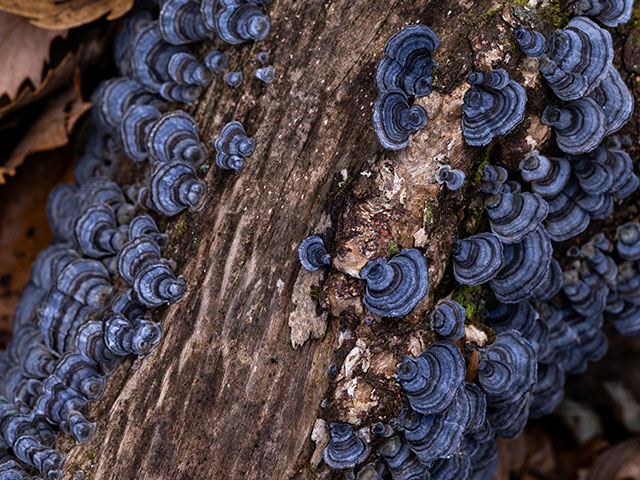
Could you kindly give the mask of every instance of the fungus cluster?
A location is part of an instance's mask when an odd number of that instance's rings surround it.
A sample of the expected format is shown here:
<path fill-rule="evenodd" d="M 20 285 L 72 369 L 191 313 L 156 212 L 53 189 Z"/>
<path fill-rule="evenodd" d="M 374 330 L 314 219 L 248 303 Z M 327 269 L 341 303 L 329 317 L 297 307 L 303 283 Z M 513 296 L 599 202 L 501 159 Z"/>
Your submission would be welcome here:
<path fill-rule="evenodd" d="M 205 160 L 209 151 L 199 137 L 197 124 L 189 114 L 179 109 L 169 109 L 169 102 L 193 103 L 212 78 L 228 66 L 226 54 L 213 49 L 201 63 L 187 44 L 219 36 L 229 43 L 263 39 L 269 29 L 269 20 L 258 7 L 265 1 L 237 0 L 162 0 L 157 18 L 148 10 L 134 10 L 125 21 L 114 42 L 114 58 L 120 76 L 102 82 L 92 95 L 91 132 L 75 168 L 75 182 L 54 187 L 47 202 L 47 217 L 56 238 L 38 256 L 15 311 L 12 341 L 0 357 L 0 479 L 27 479 L 34 470 L 48 480 L 61 479 L 65 455 L 52 449 L 60 433 L 73 437 L 78 445 L 90 441 L 97 425 L 87 419 L 90 403 L 99 400 L 106 388 L 107 379 L 126 356 L 133 355 L 141 360 L 150 355 L 163 336 L 162 326 L 151 319 L 151 308 L 180 301 L 187 287 L 183 278 L 175 274 L 176 263 L 162 256 L 169 240 L 146 210 L 172 217 L 186 209 L 197 211 L 205 205 L 206 189 L 196 170 Z M 238 122 L 231 122 L 216 141 L 217 161 L 225 169 L 252 153 L 255 145 Z M 145 183 L 123 186 L 111 180 L 125 156 L 147 170 Z"/>
<path fill-rule="evenodd" d="M 410 105 L 413 98 L 426 96 L 431 93 L 433 82 L 433 69 L 437 64 L 432 60 L 432 56 L 439 43 L 438 37 L 429 27 L 421 25 L 413 25 L 407 27 L 390 39 L 386 44 L 384 57 L 377 66 L 376 83 L 379 93 L 374 105 L 373 126 L 381 144 L 385 149 L 398 150 L 409 145 L 409 136 L 424 127 L 428 121 L 426 111 L 419 104 Z"/>
<path fill-rule="evenodd" d="M 565 241 L 585 231 L 592 219 L 604 219 L 613 213 L 614 203 L 631 195 L 640 184 L 629 155 L 622 148 L 629 143 L 624 137 L 612 136 L 631 118 L 634 100 L 612 63 L 613 53 L 610 34 L 590 19 L 578 16 L 546 40 L 542 34 L 519 27 L 515 29 L 515 39 L 526 54 L 539 59 L 540 70 L 548 85 L 564 103 L 562 107 L 546 107 L 541 121 L 554 127 L 559 147 L 567 156 L 545 156 L 535 149 L 520 160 L 520 172 L 525 184 L 510 180 L 506 168 L 487 164 L 475 186 L 482 192 L 490 231 L 454 240 L 450 256 L 455 280 L 463 285 L 482 286 L 486 302 L 479 315 L 496 337 L 479 345 L 465 326 L 465 307 L 450 299 L 440 300 L 427 318 L 437 340 L 418 356 L 407 356 L 398 363 L 395 377 L 405 400 L 399 416 L 357 431 L 348 428 L 351 449 L 338 456 L 339 433 L 346 430 L 344 422 L 332 424 L 325 460 L 331 467 L 347 471 L 346 478 L 371 479 L 491 479 L 498 465 L 497 437 L 513 438 L 523 430 L 528 419 L 550 414 L 563 399 L 566 376 L 584 372 L 588 364 L 605 356 L 608 344 L 603 328 L 610 325 L 623 335 L 640 336 L 640 269 L 640 224 L 632 221 L 617 228 L 615 245 L 603 232 L 568 250 L 568 259 L 554 258 L 554 242 Z M 462 126 L 465 142 L 480 147 L 509 132 L 524 119 L 527 95 L 502 69 L 491 72 L 473 72 L 467 80 L 471 86 L 464 99 Z M 369 312 L 385 317 L 407 316 L 428 292 L 428 269 L 423 257 L 417 250 L 406 250 L 388 259 L 371 259 L 359 273 L 366 284 L 363 302 Z M 416 72 L 426 75 L 424 70 L 403 70 L 393 53 L 412 32 L 430 31 L 426 26 L 408 27 L 389 41 L 375 79 L 380 93 L 374 108 L 374 127 L 383 146 L 398 149 L 408 145 L 413 109 L 408 98 L 429 93 L 431 87 L 416 91 Z M 632 1 L 576 1 L 575 14 L 592 16 L 607 26 L 628 21 Z M 465 177 L 445 164 L 436 172 L 436 181 L 455 190 Z M 422 121 L 416 108 L 413 118 Z"/>

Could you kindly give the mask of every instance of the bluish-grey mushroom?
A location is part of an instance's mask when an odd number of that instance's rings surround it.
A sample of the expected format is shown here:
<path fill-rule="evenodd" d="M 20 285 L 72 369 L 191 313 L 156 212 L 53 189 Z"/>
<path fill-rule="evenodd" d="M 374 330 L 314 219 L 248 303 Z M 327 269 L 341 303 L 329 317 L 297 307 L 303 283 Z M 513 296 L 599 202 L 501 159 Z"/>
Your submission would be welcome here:
<path fill-rule="evenodd" d="M 588 227 L 590 220 L 589 213 L 579 205 L 570 197 L 562 193 L 555 198 L 549 201 L 549 213 L 545 221 L 545 227 L 553 240 L 558 242 L 563 241 L 578 235 L 584 231 Z"/>
<path fill-rule="evenodd" d="M 576 155 L 592 151 L 600 144 L 606 132 L 607 120 L 602 108 L 591 98 L 585 97 L 573 101 L 562 107 L 548 106 L 544 111 L 541 117 L 541 122 L 554 128 L 557 143 L 560 149 L 569 154 Z"/>
<path fill-rule="evenodd" d="M 537 229 L 548 214 L 549 207 L 546 201 L 536 193 L 523 192 L 519 193 L 501 193 L 489 196 L 485 201 L 485 206 L 492 232 L 499 238 L 502 243 L 517 243 L 529 233 Z"/>
<path fill-rule="evenodd" d="M 226 84 L 233 88 L 237 88 L 242 84 L 243 80 L 243 76 L 242 72 L 238 71 L 233 71 L 235 72 L 229 72 L 225 74 L 224 79 Z"/>
<path fill-rule="evenodd" d="M 406 95 L 421 97 L 431 94 L 433 81 L 433 68 L 438 65 L 432 60 L 432 56 L 439 43 L 438 37 L 429 27 L 422 25 L 412 25 L 405 28 L 397 34 L 390 38 L 385 47 L 385 55 L 378 65 L 376 73 L 376 86 L 381 93 L 387 90 L 401 89 Z"/>
<path fill-rule="evenodd" d="M 619 255 L 624 259 L 630 261 L 640 260 L 640 225 L 636 222 L 629 222 L 618 227 L 616 231 L 617 240 L 616 245 L 616 249 Z"/>
<path fill-rule="evenodd" d="M 548 157 L 541 155 L 536 149 L 525 156 L 519 165 L 523 179 L 527 182 L 531 183 L 531 187 L 533 191 L 548 200 L 557 197 L 564 189 L 571 179 L 571 164 L 564 158 Z"/>
<path fill-rule="evenodd" d="M 211 30 L 215 30 L 223 41 L 232 44 L 239 44 L 249 40 L 258 41 L 264 39 L 269 32 L 270 24 L 269 17 L 265 16 L 255 4 L 256 2 L 246 2 L 239 0 L 203 0 L 201 4 L 201 13 L 206 26 Z"/>
<path fill-rule="evenodd" d="M 408 443 L 399 435 L 395 435 L 383 442 L 378 449 L 378 452 L 385 462 L 393 478 L 400 480 L 423 479 L 429 478 L 428 466 L 421 463 L 417 457 L 409 447 Z"/>
<path fill-rule="evenodd" d="M 217 74 L 221 73 L 228 65 L 228 59 L 227 55 L 223 52 L 218 50 L 212 50 L 204 57 L 204 64 L 213 72 Z"/>
<path fill-rule="evenodd" d="M 172 81 L 184 86 L 206 87 L 211 81 L 212 77 L 212 73 L 207 67 L 203 66 L 193 54 L 186 52 L 178 52 L 171 56 L 167 68 L 168 74 Z"/>
<path fill-rule="evenodd" d="M 352 425 L 345 423 L 332 422 L 330 426 L 330 439 L 323 456 L 325 463 L 333 468 L 342 470 L 355 467 L 355 465 L 363 462 L 369 454 L 369 449 L 366 441 L 354 433 Z"/>
<path fill-rule="evenodd" d="M 482 171 L 482 175 L 478 184 L 478 188 L 481 192 L 489 194 L 497 194 L 502 188 L 503 184 L 507 181 L 508 175 L 506 170 L 502 167 L 491 165 L 486 165 Z"/>
<path fill-rule="evenodd" d="M 452 300 L 444 300 L 437 305 L 431 313 L 429 317 L 431 328 L 439 335 L 449 340 L 456 340 L 462 338 L 465 333 L 465 308 L 457 302 Z"/>
<path fill-rule="evenodd" d="M 241 171 L 244 167 L 245 163 L 245 159 L 252 155 L 255 149 L 255 141 L 252 137 L 248 137 L 242 124 L 237 121 L 233 121 L 226 124 L 220 133 L 213 141 L 216 152 L 216 163 L 220 168 Z"/>
<path fill-rule="evenodd" d="M 502 268 L 494 279 L 489 282 L 497 299 L 504 303 L 517 303 L 530 297 L 537 288 L 544 280 L 547 275 L 552 255 L 552 249 L 549 235 L 543 227 L 539 227 L 534 231 L 528 234 L 518 243 L 503 245 L 504 259 Z"/>
<path fill-rule="evenodd" d="M 538 58 L 546 51 L 546 39 L 541 33 L 532 30 L 528 30 L 521 26 L 514 28 L 514 35 L 520 49 L 528 56 Z"/>
<path fill-rule="evenodd" d="M 598 86 L 591 91 L 588 96 L 594 100 L 602 109 L 605 115 L 606 121 L 605 135 L 610 135 L 621 129 L 629 120 L 633 114 L 634 106 L 634 99 L 629 89 L 624 82 L 615 66 L 610 65 L 608 73 Z"/>
<path fill-rule="evenodd" d="M 524 118 L 524 113 L 527 96 L 523 87 L 511 80 L 504 82 L 506 72 L 500 69 L 486 74 L 472 73 L 467 80 L 472 87 L 465 93 L 463 106 L 462 129 L 465 142 L 473 146 L 484 146 L 490 143 L 494 137 L 505 135 L 515 128 Z M 491 85 L 496 85 L 501 88 L 492 88 Z"/>
<path fill-rule="evenodd" d="M 498 273 L 502 266 L 503 260 L 503 247 L 498 237 L 492 233 L 481 233 L 465 239 L 454 241 L 451 252 L 453 262 L 454 276 L 459 283 L 466 285 L 478 285 L 486 282 L 494 278 Z"/>
<path fill-rule="evenodd" d="M 270 65 L 265 67 L 259 68 L 255 71 L 255 76 L 260 80 L 266 84 L 272 83 L 275 77 L 275 72 L 274 67 Z"/>
<path fill-rule="evenodd" d="M 147 152 L 157 162 L 168 162 L 172 160 L 186 160 L 197 166 L 204 161 L 207 151 L 203 143 L 199 141 L 197 125 L 192 116 L 181 110 L 175 110 L 161 115 L 150 127 L 147 138 Z"/>
<path fill-rule="evenodd" d="M 616 27 L 621 24 L 626 23 L 630 20 L 633 8 L 633 0 L 577 0 L 573 7 L 573 13 L 576 15 L 584 15 L 594 17 L 602 23 L 610 27 Z"/>
<path fill-rule="evenodd" d="M 149 196 L 150 206 L 166 216 L 173 216 L 185 209 L 189 208 L 193 211 L 197 211 L 204 206 L 206 189 L 204 183 L 199 180 L 191 164 L 180 160 L 175 160 L 168 162 L 158 162 L 151 174 L 149 181 Z"/>
<path fill-rule="evenodd" d="M 162 3 L 158 20 L 161 33 L 165 41 L 174 45 L 178 45 L 195 42 L 215 37 L 215 32 L 205 26 L 200 10 L 200 2 L 193 0 L 167 0 Z"/>
<path fill-rule="evenodd" d="M 421 129 L 427 124 L 427 112 L 419 105 L 409 106 L 408 99 L 404 92 L 398 89 L 381 91 L 374 104 L 373 125 L 379 141 L 384 148 L 394 150 L 399 150 L 409 146 L 409 136 Z"/>
<path fill-rule="evenodd" d="M 299 258 L 303 268 L 309 271 L 315 271 L 321 267 L 330 264 L 331 258 L 327 251 L 321 238 L 317 236 L 312 235 L 303 240 L 298 249 Z"/>
<path fill-rule="evenodd" d="M 120 138 L 125 152 L 127 156 L 136 162 L 142 162 L 147 159 L 148 155 L 146 142 L 151 128 L 153 124 L 160 116 L 158 109 L 151 105 L 134 105 L 129 108 L 123 117 L 119 127 Z"/>
<path fill-rule="evenodd" d="M 435 179 L 438 184 L 445 184 L 449 191 L 454 191 L 459 190 L 463 185 L 465 181 L 466 177 L 463 171 L 457 169 L 453 169 L 448 165 L 441 165 L 436 172 L 434 176 Z"/>
<path fill-rule="evenodd" d="M 547 50 L 540 58 L 540 70 L 551 88 L 559 98 L 566 101 L 579 99 L 596 88 L 608 73 L 613 57 L 612 39 L 610 33 L 585 17 L 574 17 L 564 29 L 555 31 L 547 40 Z"/>
<path fill-rule="evenodd" d="M 426 296 L 429 290 L 429 276 L 427 262 L 420 252 L 414 249 L 405 249 L 388 261 L 383 258 L 370 259 L 359 272 L 360 277 L 366 281 L 366 292 L 363 301 L 368 310 L 375 314 L 390 317 L 398 317 L 408 315 Z"/>
<path fill-rule="evenodd" d="M 464 360 L 457 346 L 450 342 L 444 341 L 439 341 L 430 345 L 428 349 L 416 358 L 407 356 L 398 366 L 397 377 L 413 410 L 424 415 L 429 415 L 443 412 L 453 401 L 458 389 L 463 384 L 465 373 L 465 367 Z"/>
<path fill-rule="evenodd" d="M 610 191 L 613 181 L 613 172 L 606 166 L 593 160 L 588 154 L 575 157 L 570 157 L 572 171 L 574 173 L 581 190 L 587 194 L 596 195 L 607 193 Z"/>

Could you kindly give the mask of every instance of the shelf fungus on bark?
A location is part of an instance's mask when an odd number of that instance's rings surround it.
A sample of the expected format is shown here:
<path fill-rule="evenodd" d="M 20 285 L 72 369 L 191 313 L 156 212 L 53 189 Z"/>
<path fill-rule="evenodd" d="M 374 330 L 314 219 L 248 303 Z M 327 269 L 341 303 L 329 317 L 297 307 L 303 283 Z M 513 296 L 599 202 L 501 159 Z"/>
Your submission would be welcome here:
<path fill-rule="evenodd" d="M 153 124 L 161 115 L 158 109 L 152 105 L 134 105 L 127 110 L 120 123 L 119 127 L 120 137 L 124 151 L 129 158 L 138 163 L 142 162 L 148 158 L 147 144 L 146 144 L 149 132 Z"/>
<path fill-rule="evenodd" d="M 544 302 L 549 300 L 555 296 L 562 288 L 562 273 L 560 265 L 556 259 L 552 258 L 549 266 L 548 273 L 536 289 L 535 288 L 530 299 L 535 302 Z"/>
<path fill-rule="evenodd" d="M 91 112 L 95 125 L 112 132 L 116 132 L 125 114 L 130 107 L 134 105 L 144 105 L 158 103 L 155 96 L 144 89 L 140 84 L 128 77 L 125 76 L 121 77 L 116 77 L 102 82 L 94 92 L 91 97 L 93 105 Z"/>
<path fill-rule="evenodd" d="M 185 160 L 196 166 L 200 165 L 205 159 L 207 152 L 205 145 L 199 139 L 197 125 L 192 116 L 180 109 L 161 115 L 150 127 L 147 138 L 147 152 L 155 162 L 169 162 L 173 160 Z"/>
<path fill-rule="evenodd" d="M 465 181 L 466 176 L 462 170 L 453 169 L 448 165 L 441 165 L 437 170 L 434 176 L 435 179 L 438 184 L 445 184 L 449 191 L 454 191 L 459 190 L 463 185 Z"/>
<path fill-rule="evenodd" d="M 401 89 L 408 96 L 422 97 L 431 94 L 433 86 L 433 71 L 437 64 L 432 60 L 432 56 L 439 43 L 438 37 L 429 27 L 422 25 L 410 25 L 389 39 L 385 47 L 383 58 L 377 66 L 376 75 L 376 84 L 380 93 L 389 90 Z"/>
<path fill-rule="evenodd" d="M 502 267 L 503 259 L 503 248 L 502 244 L 496 235 L 492 233 L 481 233 L 471 237 L 459 240 L 455 240 L 451 252 L 453 262 L 454 276 L 459 283 L 466 285 L 478 285 L 491 280 L 496 276 Z"/>
<path fill-rule="evenodd" d="M 331 258 L 324 245 L 323 241 L 320 237 L 312 235 L 303 240 L 298 249 L 298 255 L 302 266 L 307 270 L 313 272 L 325 265 L 330 265 Z"/>
<path fill-rule="evenodd" d="M 63 432 L 70 434 L 76 440 L 77 444 L 85 444 L 91 440 L 95 432 L 96 424 L 89 422 L 86 418 L 89 406 L 89 402 L 83 394 L 68 386 L 57 376 L 51 375 L 42 384 L 42 394 L 38 399 L 34 409 L 37 413 L 46 417 L 49 422 L 60 427 Z"/>
<path fill-rule="evenodd" d="M 217 74 L 221 73 L 227 68 L 228 64 L 228 56 L 223 52 L 215 49 L 208 52 L 204 59 L 204 63 L 213 73 Z"/>
<path fill-rule="evenodd" d="M 414 358 L 408 356 L 398 365 L 397 376 L 412 409 L 419 413 L 427 415 L 443 412 L 453 401 L 458 389 L 463 384 L 465 373 L 465 367 L 464 360 L 457 346 L 447 341 L 439 341 L 434 343 L 418 357 Z"/>
<path fill-rule="evenodd" d="M 95 258 L 100 258 L 116 254 L 122 247 L 125 243 L 127 238 L 127 232 L 119 229 L 117 224 L 116 215 L 112 208 L 103 204 L 90 206 L 83 211 L 81 215 L 77 218 L 74 227 L 74 237 L 77 244 L 83 254 L 88 257 Z"/>
<path fill-rule="evenodd" d="M 452 300 L 444 300 L 434 308 L 429 317 L 431 328 L 439 335 L 449 340 L 456 340 L 462 338 L 465 333 L 465 308 L 457 302 Z"/>
<path fill-rule="evenodd" d="M 610 65 L 608 75 L 587 95 L 591 98 L 603 109 L 606 120 L 605 136 L 610 135 L 621 129 L 630 119 L 633 113 L 634 107 L 634 101 L 633 96 L 621 77 L 615 66 Z"/>
<path fill-rule="evenodd" d="M 230 170 L 241 171 L 244 167 L 245 163 L 245 159 L 251 156 L 255 149 L 255 140 L 247 135 L 243 125 L 237 121 L 233 121 L 226 124 L 218 136 L 213 141 L 214 146 L 216 153 L 216 164 L 221 168 Z"/>
<path fill-rule="evenodd" d="M 384 460 L 393 478 L 397 480 L 406 480 L 430 478 L 427 465 L 422 464 L 410 448 L 407 442 L 399 435 L 395 435 L 383 442 L 379 447 L 378 452 Z"/>
<path fill-rule="evenodd" d="M 470 458 L 459 454 L 455 454 L 449 457 L 436 460 L 429 469 L 431 480 L 446 480 L 450 479 L 463 480 L 469 480 L 471 472 L 471 462 Z"/>
<path fill-rule="evenodd" d="M 487 410 L 489 422 L 496 433 L 506 438 L 511 438 L 520 433 L 526 421 L 531 400 L 531 392 L 536 384 L 537 372 L 536 353 L 530 343 L 513 330 L 498 333 L 494 342 L 480 350 L 480 358 L 478 370 L 478 379 L 481 387 L 487 396 Z"/>
<path fill-rule="evenodd" d="M 190 163 L 180 160 L 173 160 L 168 162 L 158 162 L 152 172 L 148 185 L 149 194 L 148 198 L 149 206 L 161 213 L 168 216 L 173 216 L 188 208 L 193 211 L 198 211 L 205 205 L 206 184 L 199 180 L 193 167 Z"/>
<path fill-rule="evenodd" d="M 551 414 L 560 403 L 564 396 L 565 373 L 562 366 L 554 363 L 538 363 L 536 384 L 532 392 L 532 402 L 530 406 L 529 413 L 530 418 L 539 418 Z"/>
<path fill-rule="evenodd" d="M 536 149 L 525 156 L 525 158 L 520 162 L 519 166 L 523 180 L 530 183 L 533 191 L 546 199 L 552 199 L 558 196 L 562 192 L 569 182 L 571 178 L 571 165 L 567 159 L 563 158 L 546 157 L 541 155 Z"/>
<path fill-rule="evenodd" d="M 594 288 L 581 278 L 577 270 L 572 269 L 563 272 L 563 291 L 572 309 L 581 315 L 587 317 L 595 316 L 603 313 L 605 309 L 608 292 L 608 288 L 604 283 Z"/>
<path fill-rule="evenodd" d="M 70 262 L 62 271 L 57 279 L 56 286 L 60 291 L 72 297 L 77 301 L 83 304 L 96 308 L 101 308 L 105 306 L 111 298 L 114 292 L 114 289 L 110 282 L 109 273 L 103 264 L 96 260 L 80 258 Z"/>
<path fill-rule="evenodd" d="M 132 219 L 128 226 L 128 239 L 131 241 L 139 237 L 146 235 L 150 237 L 161 249 L 165 248 L 168 244 L 169 238 L 167 233 L 161 233 L 158 228 L 153 218 L 147 214 L 141 214 Z"/>
<path fill-rule="evenodd" d="M 536 193 L 523 192 L 511 193 L 502 192 L 489 196 L 485 201 L 485 207 L 492 232 L 499 238 L 502 243 L 516 243 L 520 241 L 528 234 L 536 230 L 547 216 L 549 207 L 546 201 Z"/>
<path fill-rule="evenodd" d="M 538 227 L 536 230 L 526 235 L 519 243 L 505 244 L 503 248 L 504 256 L 503 266 L 496 277 L 489 283 L 497 299 L 504 303 L 517 303 L 529 298 L 537 288 L 544 280 L 547 275 L 552 255 L 552 248 L 549 235 L 543 227 Z"/>
<path fill-rule="evenodd" d="M 588 227 L 590 220 L 589 213 L 577 203 L 568 195 L 561 193 L 556 197 L 548 201 L 549 205 L 549 213 L 545 221 L 545 227 L 551 239 L 557 242 L 563 241 L 578 235 L 584 231 Z"/>
<path fill-rule="evenodd" d="M 255 71 L 255 76 L 260 80 L 266 84 L 272 83 L 275 77 L 275 70 L 273 66 L 267 66 L 259 68 Z"/>
<path fill-rule="evenodd" d="M 215 30 L 222 40 L 231 44 L 238 44 L 248 41 L 260 41 L 266 37 L 270 28 L 270 22 L 269 17 L 265 16 L 257 6 L 264 2 L 237 0 L 203 0 L 201 4 L 201 13 L 205 24 L 210 30 Z"/>
<path fill-rule="evenodd" d="M 578 0 L 573 7 L 573 13 L 576 15 L 583 15 L 593 17 L 605 25 L 611 27 L 616 27 L 621 24 L 626 23 L 630 20 L 633 9 L 633 0 Z"/>
<path fill-rule="evenodd" d="M 366 281 L 366 292 L 363 301 L 368 310 L 375 314 L 388 317 L 398 317 L 407 315 L 426 297 L 429 290 L 429 274 L 426 260 L 418 250 L 412 249 L 405 249 L 388 261 L 383 258 L 370 259 L 359 272 L 360 277 Z"/>
<path fill-rule="evenodd" d="M 618 227 L 616 231 L 617 240 L 616 245 L 616 251 L 624 260 L 633 261 L 640 260 L 640 225 L 636 222 L 629 222 Z"/>
<path fill-rule="evenodd" d="M 602 164 L 595 161 L 588 154 L 575 157 L 570 157 L 572 171 L 574 173 L 581 190 L 587 194 L 596 195 L 607 193 L 610 191 L 613 181 L 613 174 L 611 169 Z"/>
<path fill-rule="evenodd" d="M 200 10 L 200 2 L 192 0 L 167 0 L 162 3 L 159 14 L 159 26 L 162 36 L 166 42 L 175 45 L 197 42 L 203 40 L 215 38 L 215 32 L 207 27 L 204 22 Z"/>
<path fill-rule="evenodd" d="M 427 124 L 427 112 L 419 105 L 409 106 L 408 99 L 404 92 L 398 89 L 381 91 L 374 104 L 373 125 L 381 145 L 386 149 L 397 150 L 403 149 L 409 145 L 409 136 L 421 129 Z"/>
<path fill-rule="evenodd" d="M 211 81 L 212 77 L 212 73 L 207 67 L 203 66 L 193 54 L 186 52 L 178 52 L 171 56 L 167 68 L 168 74 L 171 79 L 179 85 L 198 87 L 206 87 Z"/>
<path fill-rule="evenodd" d="M 186 289 L 186 285 L 182 276 L 176 277 L 165 260 L 160 261 L 147 264 L 138 272 L 134 280 L 133 289 L 141 303 L 148 307 L 155 307 L 170 303 L 175 303 L 181 299 Z"/>
<path fill-rule="evenodd" d="M 115 355 L 122 356 L 133 354 L 142 357 L 149 355 L 161 340 L 163 332 L 159 323 L 143 318 L 137 320 L 136 325 L 122 315 L 117 313 L 111 313 L 104 321 L 104 342 L 108 349 Z"/>
<path fill-rule="evenodd" d="M 67 386 L 82 394 L 87 400 L 92 401 L 99 400 L 106 389 L 106 377 L 100 374 L 95 367 L 95 363 L 88 358 L 80 354 L 74 353 L 65 353 L 57 364 L 52 374 L 58 378 Z"/>
<path fill-rule="evenodd" d="M 355 467 L 355 465 L 362 463 L 369 454 L 369 447 L 365 440 L 354 433 L 353 426 L 347 423 L 332 422 L 330 426 L 330 439 L 328 444 L 324 451 L 324 460 L 326 464 L 333 468 L 342 470 Z"/>
<path fill-rule="evenodd" d="M 522 52 L 531 57 L 538 58 L 546 51 L 546 39 L 542 34 L 536 31 L 526 29 L 521 26 L 519 26 L 514 29 L 514 34 L 516 41 Z"/>
<path fill-rule="evenodd" d="M 41 252 L 36 258 L 32 266 L 31 273 L 32 282 L 40 289 L 47 290 L 55 285 L 57 278 L 63 269 L 72 261 L 80 257 L 78 253 L 73 249 L 71 244 L 66 242 L 61 242 L 52 244 Z"/>
<path fill-rule="evenodd" d="M 502 188 L 502 187 L 508 178 L 507 170 L 502 167 L 491 165 L 486 165 L 482 171 L 482 175 L 478 184 L 478 188 L 481 192 L 489 194 L 497 194 Z"/>
<path fill-rule="evenodd" d="M 136 276 L 143 267 L 149 263 L 158 262 L 162 258 L 160 249 L 156 242 L 150 236 L 142 235 L 134 238 L 124 245 L 118 254 L 117 263 L 118 274 L 130 285 L 132 285 Z"/>
<path fill-rule="evenodd" d="M 591 151 L 598 147 L 604 137 L 607 124 L 605 114 L 598 104 L 592 98 L 587 97 L 572 101 L 563 107 L 548 106 L 544 111 L 541 117 L 541 123 L 553 127 L 556 134 L 557 143 L 560 149 L 571 155 L 577 155 Z"/>
<path fill-rule="evenodd" d="M 547 42 L 547 50 L 540 58 L 540 70 L 551 88 L 559 98 L 566 101 L 575 100 L 583 97 L 597 87 L 608 73 L 614 55 L 611 36 L 609 32 L 603 29 L 586 17 L 576 17 L 571 19 L 566 27 L 551 34 Z"/>
<path fill-rule="evenodd" d="M 463 136 L 467 144 L 474 146 L 484 146 L 489 144 L 494 137 L 505 135 L 514 129 L 524 118 L 527 96 L 524 88 L 509 78 L 507 73 L 501 68 L 488 73 L 474 72 L 469 75 L 467 81 L 471 86 L 464 96 L 462 123 Z"/>

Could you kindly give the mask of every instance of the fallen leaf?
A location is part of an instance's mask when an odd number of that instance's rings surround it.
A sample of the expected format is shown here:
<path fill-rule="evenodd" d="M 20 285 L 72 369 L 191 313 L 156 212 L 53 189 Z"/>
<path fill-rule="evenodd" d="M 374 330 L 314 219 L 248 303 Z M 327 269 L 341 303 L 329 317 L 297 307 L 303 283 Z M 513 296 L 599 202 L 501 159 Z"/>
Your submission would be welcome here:
<path fill-rule="evenodd" d="M 5 47 L 0 55 L 0 63 L 3 67 L 0 71 L 0 96 L 5 95 L 13 99 L 19 92 L 19 88 L 26 80 L 30 81 L 35 89 L 39 86 L 43 77 L 43 70 L 50 57 L 50 44 L 58 36 L 66 38 L 68 30 L 48 30 L 33 26 L 27 19 L 0 11 L 0 41 Z"/>
<path fill-rule="evenodd" d="M 636 480 L 640 479 L 640 440 L 636 438 L 631 438 L 615 445 L 598 455 L 586 476 L 586 480 Z"/>
<path fill-rule="evenodd" d="M 89 23 L 107 14 L 107 20 L 112 20 L 120 17 L 129 11 L 133 6 L 134 0 L 0 0 L 0 9 L 14 14 L 29 18 L 33 25 L 46 29 L 68 29 Z"/>
<path fill-rule="evenodd" d="M 27 131 L 22 139 L 14 149 L 3 169 L 5 174 L 14 175 L 17 167 L 21 164 L 28 155 L 57 148 L 67 144 L 74 125 L 81 115 L 90 108 L 91 103 L 82 100 L 77 86 L 71 86 L 65 91 L 50 100 L 43 113 Z M 3 173 L 0 169 L 0 184 L 6 183 Z"/>

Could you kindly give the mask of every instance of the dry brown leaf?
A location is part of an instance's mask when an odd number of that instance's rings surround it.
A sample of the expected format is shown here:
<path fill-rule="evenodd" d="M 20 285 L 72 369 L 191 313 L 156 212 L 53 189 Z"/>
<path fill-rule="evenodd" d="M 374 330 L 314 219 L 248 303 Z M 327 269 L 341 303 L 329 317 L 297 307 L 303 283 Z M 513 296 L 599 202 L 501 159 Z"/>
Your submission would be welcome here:
<path fill-rule="evenodd" d="M 640 480 L 640 440 L 637 438 L 631 438 L 611 447 L 598 456 L 586 476 L 587 480 Z"/>
<path fill-rule="evenodd" d="M 49 61 L 51 41 L 58 36 L 66 38 L 68 30 L 47 30 L 33 26 L 27 19 L 0 11 L 0 41 L 5 47 L 0 55 L 0 63 L 3 67 L 0 71 L 0 96 L 6 94 L 9 98 L 13 98 L 18 94 L 19 88 L 25 80 L 29 80 L 36 89 L 42 81 L 44 65 Z"/>
<path fill-rule="evenodd" d="M 28 155 L 57 148 L 67 144 L 74 125 L 81 115 L 89 109 L 91 104 L 82 100 L 78 89 L 72 86 L 62 93 L 51 99 L 45 108 L 44 112 L 27 131 L 23 138 L 14 149 L 4 168 L 10 175 L 14 175 L 16 169 Z M 5 183 L 5 178 L 0 170 L 0 184 Z"/>
<path fill-rule="evenodd" d="M 128 12 L 133 6 L 134 0 L 0 0 L 0 9 L 15 14 L 29 18 L 32 24 L 45 29 L 68 29 L 89 23 L 107 14 L 107 19 L 112 20 L 118 18 Z"/>

